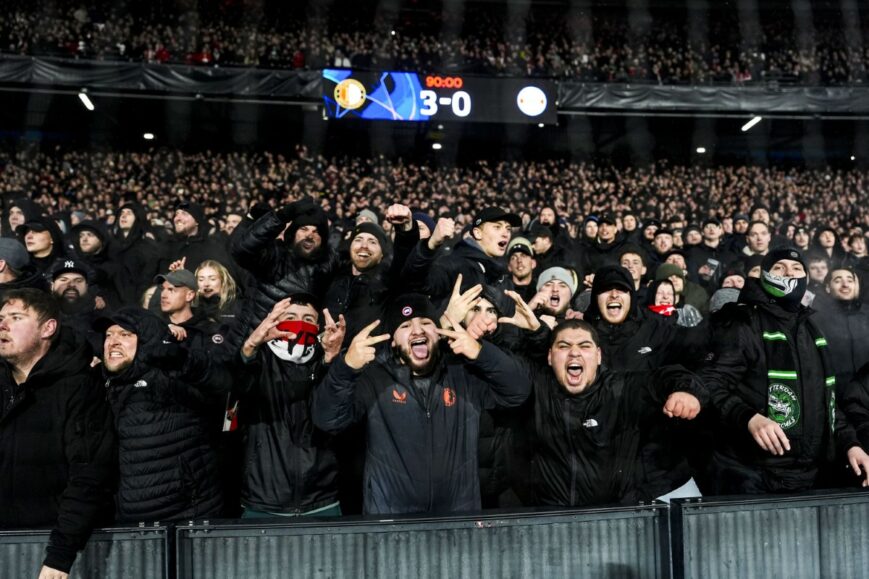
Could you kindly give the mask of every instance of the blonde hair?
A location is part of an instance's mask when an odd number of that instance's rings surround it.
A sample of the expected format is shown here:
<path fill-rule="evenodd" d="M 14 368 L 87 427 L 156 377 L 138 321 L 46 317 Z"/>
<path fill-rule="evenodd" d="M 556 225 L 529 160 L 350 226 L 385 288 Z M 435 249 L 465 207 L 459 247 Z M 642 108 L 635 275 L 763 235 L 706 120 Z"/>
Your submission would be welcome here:
<path fill-rule="evenodd" d="M 216 271 L 221 282 L 220 299 L 219 298 L 218 310 L 222 312 L 228 305 L 235 301 L 237 294 L 237 286 L 235 281 L 225 266 L 214 260 L 204 260 L 197 268 L 195 272 L 198 281 L 198 277 L 201 271 L 206 268 L 211 268 Z M 197 289 L 197 299 L 199 294 Z"/>

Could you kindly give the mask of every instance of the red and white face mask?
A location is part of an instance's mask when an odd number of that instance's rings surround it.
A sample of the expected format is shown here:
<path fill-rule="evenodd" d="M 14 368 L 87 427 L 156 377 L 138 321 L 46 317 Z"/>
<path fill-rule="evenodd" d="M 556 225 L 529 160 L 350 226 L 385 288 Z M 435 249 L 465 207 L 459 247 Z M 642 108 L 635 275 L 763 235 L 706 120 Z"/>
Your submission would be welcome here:
<path fill-rule="evenodd" d="M 267 343 L 271 350 L 279 359 L 297 364 L 305 364 L 314 357 L 319 329 L 316 325 L 298 320 L 280 322 L 277 327 L 280 331 L 295 333 L 297 337 L 293 340 L 275 339 Z"/>

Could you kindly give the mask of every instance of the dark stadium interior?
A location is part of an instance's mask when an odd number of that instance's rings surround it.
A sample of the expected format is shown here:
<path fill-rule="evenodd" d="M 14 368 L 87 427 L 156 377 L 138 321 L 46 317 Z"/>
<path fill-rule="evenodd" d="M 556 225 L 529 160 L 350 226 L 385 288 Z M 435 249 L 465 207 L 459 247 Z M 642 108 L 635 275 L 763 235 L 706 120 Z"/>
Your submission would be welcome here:
<path fill-rule="evenodd" d="M 869 46 L 869 2 L 850 0 L 0 0 L 0 578 L 79 579 L 276 579 L 280 577 L 661 577 L 869 577 Z"/>

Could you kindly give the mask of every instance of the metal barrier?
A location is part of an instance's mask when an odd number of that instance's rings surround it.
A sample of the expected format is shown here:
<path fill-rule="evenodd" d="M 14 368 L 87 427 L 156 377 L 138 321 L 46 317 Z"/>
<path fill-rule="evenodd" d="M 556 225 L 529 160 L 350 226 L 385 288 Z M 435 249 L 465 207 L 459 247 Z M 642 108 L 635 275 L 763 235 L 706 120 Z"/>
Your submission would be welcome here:
<path fill-rule="evenodd" d="M 171 552 L 169 542 L 171 536 L 168 527 L 155 525 L 147 527 L 123 527 L 100 529 L 93 533 L 85 549 L 77 558 L 70 575 L 70 579 L 164 579 L 169 577 Z M 36 578 L 42 565 L 49 536 L 49 531 L 0 531 L 0 576 L 8 578 Z"/>
<path fill-rule="evenodd" d="M 258 579 L 282 579 L 290 575 L 315 578 L 406 577 L 482 578 L 487 577 L 606 577 L 654 578 L 670 576 L 668 510 L 666 504 L 631 508 L 611 508 L 535 513 L 486 514 L 475 518 L 400 518 L 377 521 L 366 520 L 269 522 L 236 522 L 229 524 L 193 524 L 176 528 L 177 579 L 237 579 L 251 577 Z"/>
<path fill-rule="evenodd" d="M 755 498 L 744 497 L 677 500 L 673 502 L 671 515 L 674 577 L 681 578 L 810 577 L 848 578 L 869 577 L 869 494 L 857 491 L 831 494 L 817 494 L 776 498 L 768 496 Z"/>

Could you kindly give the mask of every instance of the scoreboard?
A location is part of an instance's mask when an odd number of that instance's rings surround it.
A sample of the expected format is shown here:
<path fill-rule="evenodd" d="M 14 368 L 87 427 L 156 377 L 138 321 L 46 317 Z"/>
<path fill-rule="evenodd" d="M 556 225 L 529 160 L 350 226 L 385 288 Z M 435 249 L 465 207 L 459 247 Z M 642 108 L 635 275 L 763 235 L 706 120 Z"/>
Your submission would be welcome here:
<path fill-rule="evenodd" d="M 361 72 L 342 69 L 324 69 L 323 74 L 323 96 L 327 117 L 331 119 L 356 119 L 421 122 L 430 121 L 459 121 L 505 123 L 530 123 L 557 124 L 556 83 L 547 80 L 424 74 L 409 72 Z"/>

